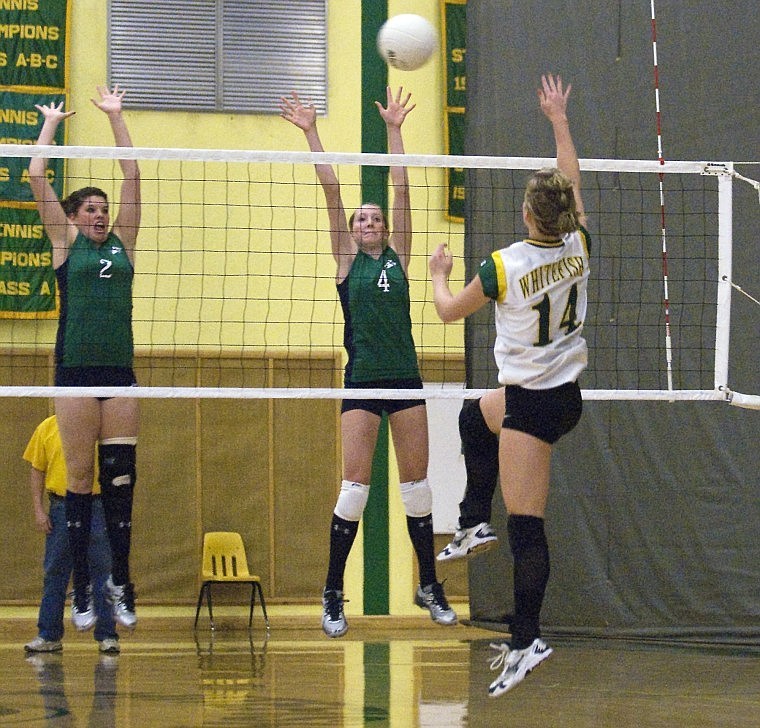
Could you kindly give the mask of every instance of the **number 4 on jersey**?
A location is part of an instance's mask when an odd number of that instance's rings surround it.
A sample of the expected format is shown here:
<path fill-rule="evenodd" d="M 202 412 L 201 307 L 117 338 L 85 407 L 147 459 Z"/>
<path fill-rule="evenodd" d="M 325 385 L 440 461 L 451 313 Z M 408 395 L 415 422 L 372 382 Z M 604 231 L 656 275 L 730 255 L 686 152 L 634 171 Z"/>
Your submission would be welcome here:
<path fill-rule="evenodd" d="M 386 293 L 390 290 L 390 283 L 385 269 L 381 269 L 379 277 L 377 281 L 377 286 L 381 289 Z"/>

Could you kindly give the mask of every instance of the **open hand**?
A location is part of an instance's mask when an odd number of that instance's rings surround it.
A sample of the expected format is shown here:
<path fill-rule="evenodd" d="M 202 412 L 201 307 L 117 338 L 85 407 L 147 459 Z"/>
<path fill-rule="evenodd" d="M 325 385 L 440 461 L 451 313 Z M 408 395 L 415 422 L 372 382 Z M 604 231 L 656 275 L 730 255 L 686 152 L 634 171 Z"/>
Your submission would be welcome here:
<path fill-rule="evenodd" d="M 563 88 L 563 83 L 560 75 L 555 78 L 551 73 L 542 75 L 542 86 L 538 91 L 538 95 L 541 109 L 549 120 L 553 120 L 560 119 L 566 116 L 567 101 L 573 84 L 568 84 L 566 88 Z"/>
<path fill-rule="evenodd" d="M 45 119 L 53 121 L 57 123 L 75 114 L 75 111 L 63 111 L 64 102 L 62 101 L 56 105 L 55 103 L 39 105 L 35 105 L 35 108 L 42 113 Z"/>
<path fill-rule="evenodd" d="M 282 117 L 304 131 L 310 130 L 316 124 L 316 109 L 314 105 L 310 103 L 306 105 L 302 104 L 296 92 L 292 92 L 290 97 L 281 97 L 279 106 Z"/>
<path fill-rule="evenodd" d="M 101 100 L 91 99 L 94 105 L 107 114 L 119 114 L 122 110 L 122 100 L 125 94 L 124 90 L 120 91 L 117 83 L 112 91 L 107 87 L 98 85 L 97 90 Z"/>
<path fill-rule="evenodd" d="M 412 94 L 408 92 L 402 101 L 403 87 L 400 86 L 394 98 L 391 88 L 387 87 L 386 91 L 387 95 L 387 100 L 385 108 L 379 101 L 375 102 L 381 116 L 388 125 L 400 127 L 406 117 L 416 106 L 416 104 L 408 105 Z"/>

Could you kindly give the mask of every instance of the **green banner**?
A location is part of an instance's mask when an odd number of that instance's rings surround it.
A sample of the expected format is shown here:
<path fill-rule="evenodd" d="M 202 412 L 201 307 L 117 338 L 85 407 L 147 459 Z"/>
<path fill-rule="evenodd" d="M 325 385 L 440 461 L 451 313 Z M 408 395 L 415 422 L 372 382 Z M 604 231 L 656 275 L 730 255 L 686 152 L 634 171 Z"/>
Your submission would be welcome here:
<path fill-rule="evenodd" d="M 66 85 L 68 0 L 13 0 L 0 3 L 0 86 L 43 87 L 65 89 Z"/>
<path fill-rule="evenodd" d="M 442 12 L 445 41 L 445 77 L 446 99 L 446 153 L 454 155 L 464 155 L 464 149 L 466 98 L 466 0 L 442 0 Z M 463 169 L 447 169 L 448 201 L 447 216 L 450 220 L 464 222 L 465 187 L 465 173 Z"/>
<path fill-rule="evenodd" d="M 64 93 L 26 93 L 11 91 L 0 91 L 0 143 L 17 144 L 34 144 L 39 134 L 44 118 L 34 105 L 57 103 L 65 100 Z M 0 201 L 33 202 L 33 198 L 28 181 L 28 172 L 29 158 L 13 157 L 0 158 Z M 48 178 L 60 200 L 62 196 L 65 167 L 65 159 L 50 159 L 48 163 Z M 55 144 L 62 145 L 65 139 L 65 124 L 60 124 L 56 133 Z"/>
<path fill-rule="evenodd" d="M 36 105 L 65 102 L 68 82 L 68 27 L 70 0 L 0 0 L 0 144 L 35 144 L 44 120 Z M 34 205 L 28 174 L 29 157 L 0 157 L 0 318 L 57 318 L 56 282 L 52 264 L 51 246 Z M 47 176 L 59 199 L 63 197 L 65 159 L 49 159 Z M 59 145 L 64 145 L 66 123 L 58 126 L 54 142 Z"/>
<path fill-rule="evenodd" d="M 446 44 L 446 62 L 445 66 L 446 80 L 446 107 L 451 108 L 459 108 L 464 110 L 466 103 L 466 76 L 465 67 L 466 45 L 466 3 L 462 0 L 458 1 L 446 0 L 444 11 L 444 21 Z"/>
<path fill-rule="evenodd" d="M 55 274 L 52 265 L 52 249 L 36 210 L 13 207 L 0 207 L 0 318 L 53 318 L 57 316 L 56 286 Z"/>
<path fill-rule="evenodd" d="M 461 168 L 447 168 L 448 205 L 448 217 L 455 221 L 464 221 L 465 183 L 465 170 Z M 448 128 L 447 134 L 449 154 L 463 154 L 464 144 L 464 132 L 465 116 L 464 111 L 454 111 L 448 110 L 446 119 Z"/>

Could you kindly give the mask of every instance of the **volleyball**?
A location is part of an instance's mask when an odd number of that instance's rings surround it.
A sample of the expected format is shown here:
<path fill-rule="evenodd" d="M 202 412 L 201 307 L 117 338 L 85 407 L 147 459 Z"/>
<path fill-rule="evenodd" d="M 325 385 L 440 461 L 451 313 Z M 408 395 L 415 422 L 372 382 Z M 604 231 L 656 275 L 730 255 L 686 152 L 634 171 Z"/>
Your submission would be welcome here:
<path fill-rule="evenodd" d="M 415 14 L 401 14 L 389 18 L 380 29 L 377 36 L 377 45 L 379 53 L 389 65 L 400 70 L 408 71 L 418 69 L 428 61 L 436 48 L 438 40 L 436 32 L 432 25 L 424 18 Z"/>

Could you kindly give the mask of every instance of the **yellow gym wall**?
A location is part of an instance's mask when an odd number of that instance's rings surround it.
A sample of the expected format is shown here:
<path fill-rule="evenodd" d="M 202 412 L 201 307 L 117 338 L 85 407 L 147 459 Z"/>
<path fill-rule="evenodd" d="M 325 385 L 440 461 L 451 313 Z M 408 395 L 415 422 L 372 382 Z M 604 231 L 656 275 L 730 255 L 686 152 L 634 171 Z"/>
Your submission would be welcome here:
<path fill-rule="evenodd" d="M 125 112 L 135 146 L 307 151 L 302 133 L 276 115 L 132 111 Z M 317 121 L 326 151 L 360 152 L 360 3 L 350 0 L 328 2 L 328 113 Z M 107 5 L 100 0 L 76 0 L 72 10 L 70 107 L 78 112 L 69 125 L 68 140 L 71 145 L 110 146 L 110 130 L 91 101 L 96 85 L 106 83 L 107 55 Z M 200 209 L 171 204 L 180 201 L 179 185 L 162 182 L 160 169 L 177 169 L 164 162 L 159 170 L 154 163 L 143 162 L 143 201 L 160 198 L 160 220 L 158 206 L 144 205 L 138 269 L 174 273 L 172 253 L 178 258 L 183 234 L 201 214 Z M 326 216 L 312 169 L 300 167 L 295 172 L 304 185 L 283 185 L 299 206 L 297 226 L 293 221 L 295 205 L 286 198 L 275 201 L 276 226 L 263 217 L 270 211 L 254 212 L 253 227 L 281 229 L 266 236 L 254 234 L 230 242 L 224 265 L 246 270 L 253 279 L 263 273 L 255 268 L 251 249 L 266 252 L 280 239 L 293 238 L 293 231 L 326 230 Z M 404 127 L 406 151 L 417 154 L 439 154 L 444 152 L 442 59 L 439 52 L 429 64 L 412 73 L 389 69 L 389 85 L 410 91 L 417 106 Z M 426 177 L 435 187 L 427 206 L 414 199 L 415 253 L 410 272 L 413 302 L 427 301 L 427 256 L 442 240 L 452 242 L 452 226 L 439 211 L 446 207 L 443 170 L 431 170 Z M 223 270 L 216 272 L 202 256 L 183 255 L 184 272 L 204 272 L 204 286 L 224 292 L 227 318 L 241 320 L 244 314 L 236 315 L 235 304 L 246 305 L 246 320 L 263 321 L 265 303 L 245 301 L 245 277 L 223 280 Z M 328 236 L 323 234 L 316 242 L 308 232 L 296 233 L 296 249 L 325 251 L 316 261 L 317 286 L 297 298 L 329 302 L 308 315 L 329 323 L 338 317 Z M 172 321 L 186 303 L 192 282 L 180 279 L 177 294 L 180 310 L 163 317 L 160 302 L 140 294 L 148 279 L 137 277 L 136 288 L 135 340 L 138 345 L 156 334 L 155 321 Z M 281 346 L 341 346 L 337 328 L 284 325 L 279 329 L 270 323 L 267 330 L 268 341 Z M 205 339 L 233 346 L 255 342 L 260 332 L 256 326 L 239 327 L 223 321 L 219 332 L 180 328 L 170 332 L 175 344 L 195 344 Z M 418 345 L 424 327 L 426 351 L 443 350 L 444 331 L 431 305 L 413 304 L 412 316 Z M 200 183 L 182 182 L 182 198 L 223 203 L 202 209 L 206 226 L 214 225 L 214 214 L 224 217 L 237 214 Z M 413 2 L 389 1 L 389 16 L 402 12 L 418 12 L 440 25 L 439 0 L 420 0 Z M 105 169 L 107 164 L 71 161 L 68 176 L 90 178 L 88 170 Z M 248 186 L 241 182 L 219 190 L 244 204 Z M 445 341 L 448 354 L 461 340 L 457 325 L 448 327 Z M 268 168 L 260 173 L 291 180 L 293 172 L 290 166 Z M 426 185 L 425 170 L 410 169 L 411 185 Z M 358 170 L 340 169 L 343 182 L 358 184 Z M 345 198 L 347 209 L 361 202 L 350 187 Z M 461 226 L 454 224 L 453 249 L 462 244 Z M 219 321 L 214 311 L 204 311 L 205 321 Z M 150 301 L 151 310 L 141 315 L 141 300 Z M 214 173 L 214 164 L 200 170 L 198 176 Z M 163 305 L 175 306 L 174 297 Z M 118 190 L 108 190 L 118 200 Z M 291 266 L 289 258 L 281 264 Z"/>
<path fill-rule="evenodd" d="M 129 111 L 125 112 L 134 145 L 140 147 L 219 148 L 306 151 L 302 133 L 276 115 Z M 328 96 L 327 115 L 318 120 L 321 138 L 328 152 L 360 152 L 360 111 L 357 107 L 360 96 L 360 4 L 354 0 L 331 0 L 328 4 Z M 107 83 L 107 9 L 104 0 L 75 0 L 72 4 L 71 27 L 69 108 L 77 111 L 69 125 L 67 142 L 71 145 L 111 146 L 112 139 L 108 125 L 90 100 L 96 93 L 96 86 Z M 435 351 L 436 335 L 440 343 L 440 354 L 444 349 L 443 327 L 435 316 L 427 287 L 427 256 L 440 241 L 448 240 L 456 254 L 461 255 L 463 232 L 460 226 L 454 225 L 455 235 L 451 233 L 452 226 L 439 211 L 445 208 L 443 171 L 434 170 L 427 176 L 437 188 L 440 199 L 431 200 L 432 215 L 425 208 L 415 211 L 414 229 L 429 232 L 415 235 L 415 255 L 410 272 L 413 301 L 428 300 L 428 305 L 413 304 L 412 318 L 415 323 L 415 336 L 419 342 L 421 327 L 425 327 L 426 352 Z M 389 83 L 394 89 L 400 85 L 411 92 L 417 106 L 404 127 L 406 152 L 418 154 L 439 154 L 445 151 L 443 112 L 444 96 L 441 53 L 419 71 L 405 73 L 389 68 Z M 172 264 L 171 252 L 179 252 L 181 241 L 167 221 L 173 201 L 181 201 L 177 185 L 160 185 L 159 174 L 143 174 L 144 201 L 161 197 L 162 210 L 160 221 L 153 206 L 145 205 L 137 262 L 137 270 L 162 272 Z M 398 493 L 394 454 L 390 452 L 390 533 L 393 546 L 390 592 L 390 609 L 393 614 L 420 613 L 411 601 L 415 570 L 413 553 L 406 534 L 405 517 Z M 317 271 L 320 283 L 315 297 L 324 302 L 314 315 L 328 321 L 335 321 L 334 333 L 316 342 L 305 326 L 303 333 L 284 326 L 278 331 L 267 328 L 268 342 L 280 335 L 283 345 L 309 347 L 340 348 L 342 321 L 334 286 L 334 266 L 327 234 L 321 233 L 318 240 L 304 240 L 303 245 L 317 248 L 324 255 L 318 256 Z M 210 514 L 219 509 L 211 507 L 218 501 L 224 507 L 223 491 L 229 490 L 228 496 L 247 486 L 242 483 L 234 485 L 227 479 L 225 464 L 220 464 L 216 476 L 210 471 L 193 474 L 193 464 L 178 456 L 173 467 L 183 466 L 179 479 L 194 481 L 221 492 L 206 492 L 200 484 L 195 495 L 202 503 L 193 505 L 193 483 L 187 485 L 189 500 L 175 505 L 188 509 L 187 516 L 206 526 L 204 510 Z M 166 404 L 174 415 L 163 427 L 170 426 L 171 454 L 195 450 L 210 461 L 202 429 L 184 434 L 183 421 L 192 428 L 199 409 L 186 400 Z M 135 547 L 135 577 L 139 584 L 156 566 L 153 559 L 167 548 L 166 540 L 174 534 L 148 533 L 138 527 L 142 534 Z M 346 576 L 346 588 L 352 597 L 346 609 L 349 614 L 360 614 L 363 610 L 361 535 L 352 552 Z M 415 11 L 440 26 L 439 0 L 418 0 L 414 2 L 390 0 L 388 15 Z M 326 568 L 327 551 L 321 540 L 326 537 L 332 493 L 313 494 L 311 502 L 323 514 L 314 519 L 319 525 L 318 541 L 311 550 L 318 553 Z M 192 335 L 182 342 L 182 330 L 166 332 L 139 322 L 147 317 L 136 311 L 135 337 L 137 345 L 151 345 L 150 332 L 160 332 L 162 342 L 174 340 L 179 346 L 197 341 Z M 156 490 L 141 493 L 138 499 L 152 501 L 153 505 L 136 503 L 136 517 L 157 518 L 159 505 L 168 519 L 173 519 L 173 507 L 163 501 L 160 483 L 155 483 Z M 327 226 L 321 197 L 304 184 L 304 199 L 309 199 L 314 213 L 299 211 L 298 228 L 308 229 L 308 213 L 314 217 L 313 229 L 325 230 Z M 146 447 L 150 448 L 150 433 L 164 431 L 154 419 L 165 417 L 159 403 L 149 400 L 144 403 L 143 414 Z M 188 593 L 186 586 L 178 582 L 164 592 L 158 584 L 145 584 L 143 594 L 161 601 L 181 600 Z M 466 593 L 466 570 L 459 569 L 440 575 L 449 577 L 447 588 L 449 596 Z M 236 347 L 241 344 L 241 331 L 221 322 L 222 330 L 211 337 L 224 346 Z M 253 437 L 251 429 L 260 418 L 257 403 L 245 418 L 232 422 L 234 432 L 248 428 L 248 433 L 240 433 L 240 438 Z M 56 322 L 29 322 L 29 329 L 36 327 L 37 333 L 31 340 L 54 340 Z M 445 353 L 461 355 L 461 339 L 457 327 L 447 327 Z M 188 534 L 184 532 L 175 536 L 171 548 L 182 553 L 190 567 L 192 548 L 186 549 Z M 222 436 L 223 417 L 235 417 L 234 402 L 220 403 L 213 411 L 219 410 L 217 435 Z M 68 170 L 69 176 L 87 176 L 88 170 L 97 169 L 99 164 L 71 161 Z M 265 583 L 274 586 L 281 571 L 274 556 L 270 556 L 270 567 L 263 567 Z M 270 430 L 277 435 L 278 411 L 291 405 L 269 403 Z M 310 419 L 311 429 L 320 429 L 320 423 L 333 416 L 328 407 L 317 419 Z M 183 184 L 182 196 L 196 195 L 203 200 L 202 188 Z M 410 170 L 412 184 L 424 184 L 423 170 Z M 246 507 L 246 528 L 256 527 L 256 513 Z M 173 320 L 176 311 L 164 317 L 158 301 L 153 313 L 156 318 Z M 140 303 L 140 287 L 146 284 L 139 274 L 136 279 L 136 310 Z M 181 290 L 176 299 L 167 300 L 166 306 L 185 305 Z M 295 208 L 284 205 L 277 214 L 292 215 Z M 327 488 L 330 476 L 323 473 L 316 480 Z M 250 246 L 263 245 L 254 235 L 244 242 Z M 352 199 L 346 194 L 347 207 L 359 204 L 360 199 Z M 106 189 L 118 204 L 118 189 Z M 155 554 L 143 553 L 149 539 Z M 308 183 L 314 183 L 313 169 L 307 169 Z M 274 591 L 288 598 L 288 592 L 281 586 Z M 24 515 L 28 504 L 22 503 L 16 512 Z M 298 600 L 299 588 L 295 588 L 290 600 Z M 273 540 L 268 544 L 261 543 L 262 550 L 268 545 L 274 549 L 277 545 Z M 45 414 L 32 412 L 34 422 Z M 159 248 L 162 254 L 160 267 L 156 255 Z M 278 510 L 274 518 L 281 519 L 285 514 Z M 252 326 L 245 336 L 256 335 Z M 204 411 L 212 408 L 210 403 L 200 407 Z M 277 493 L 271 492 L 271 500 L 276 503 Z M 304 429 L 310 422 L 305 420 L 299 426 Z M 257 539 L 249 534 L 246 543 Z M 331 486 L 337 491 L 337 477 Z M 202 421 L 212 421 L 207 413 Z M 143 449 L 142 459 L 150 455 Z M 183 256 L 183 271 L 188 262 Z M 13 337 L 20 335 L 16 326 Z M 308 529 L 314 528 L 309 518 Z"/>

